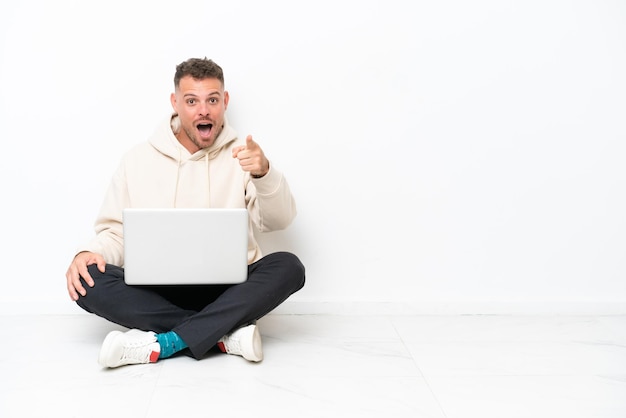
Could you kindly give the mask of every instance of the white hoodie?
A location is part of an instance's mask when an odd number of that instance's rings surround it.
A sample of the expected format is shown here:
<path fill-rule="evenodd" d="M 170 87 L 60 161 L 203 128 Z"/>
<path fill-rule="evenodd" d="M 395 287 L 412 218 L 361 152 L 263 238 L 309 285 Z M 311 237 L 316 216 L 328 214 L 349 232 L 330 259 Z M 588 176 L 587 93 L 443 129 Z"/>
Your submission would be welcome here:
<path fill-rule="evenodd" d="M 270 164 L 270 170 L 263 178 L 255 179 L 242 170 L 237 159 L 232 157 L 232 147 L 245 144 L 245 140 L 239 138 L 226 119 L 224 128 L 212 146 L 192 154 L 179 143 L 172 130 L 178 130 L 179 120 L 175 114 L 160 125 L 148 141 L 132 148 L 123 158 L 111 181 L 95 223 L 96 237 L 87 245 L 77 250 L 102 254 L 106 262 L 120 266 L 124 266 L 122 214 L 124 207 L 153 208 L 197 208 L 204 207 L 227 208 L 247 208 L 249 213 L 248 263 L 261 259 L 262 253 L 253 235 L 253 223 L 261 232 L 284 229 L 291 223 L 296 214 L 295 202 L 284 176 Z"/>

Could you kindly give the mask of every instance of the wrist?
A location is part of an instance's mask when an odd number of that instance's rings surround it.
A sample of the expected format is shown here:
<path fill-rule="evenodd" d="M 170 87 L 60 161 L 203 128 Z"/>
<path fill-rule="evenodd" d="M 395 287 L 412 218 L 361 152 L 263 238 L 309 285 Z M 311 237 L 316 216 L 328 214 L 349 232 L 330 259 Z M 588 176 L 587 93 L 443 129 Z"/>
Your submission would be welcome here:
<path fill-rule="evenodd" d="M 264 177 L 269 171 L 269 165 L 268 163 L 267 169 L 263 170 L 265 171 L 261 173 L 263 174 L 253 173 L 251 172 L 250 174 L 252 178 L 257 179 Z"/>

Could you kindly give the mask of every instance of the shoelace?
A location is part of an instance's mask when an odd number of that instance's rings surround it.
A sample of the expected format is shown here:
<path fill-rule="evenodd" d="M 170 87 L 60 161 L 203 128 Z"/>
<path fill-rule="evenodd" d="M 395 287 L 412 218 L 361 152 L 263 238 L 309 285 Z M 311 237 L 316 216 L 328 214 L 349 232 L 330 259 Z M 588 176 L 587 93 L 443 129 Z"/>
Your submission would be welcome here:
<path fill-rule="evenodd" d="M 241 343 L 239 339 L 240 338 L 234 338 L 231 336 L 227 336 L 224 340 L 224 344 L 227 350 L 227 352 L 237 354 L 241 353 Z"/>
<path fill-rule="evenodd" d="M 121 360 L 129 360 L 134 362 L 145 363 L 149 362 L 150 355 L 153 350 L 149 348 L 151 342 L 149 343 L 136 343 L 129 345 L 125 345 Z"/>

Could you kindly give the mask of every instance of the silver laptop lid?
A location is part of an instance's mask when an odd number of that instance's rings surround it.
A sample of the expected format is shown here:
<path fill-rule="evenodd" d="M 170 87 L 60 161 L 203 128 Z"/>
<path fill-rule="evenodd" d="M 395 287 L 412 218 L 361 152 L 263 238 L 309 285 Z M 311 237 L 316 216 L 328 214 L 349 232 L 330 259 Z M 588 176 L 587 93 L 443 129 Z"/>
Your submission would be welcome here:
<path fill-rule="evenodd" d="M 245 208 L 229 209 L 182 209 L 128 208 L 123 211 L 125 267 L 125 283 L 136 285 L 232 284 L 247 280 L 248 214 Z"/>

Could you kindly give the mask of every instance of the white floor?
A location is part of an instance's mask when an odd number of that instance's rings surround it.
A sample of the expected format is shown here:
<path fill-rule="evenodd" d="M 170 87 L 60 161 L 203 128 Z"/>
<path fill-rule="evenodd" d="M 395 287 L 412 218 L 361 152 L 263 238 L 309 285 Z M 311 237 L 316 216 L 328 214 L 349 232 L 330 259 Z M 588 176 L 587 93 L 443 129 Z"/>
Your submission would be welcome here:
<path fill-rule="evenodd" d="M 626 316 L 377 316 L 286 315 L 272 314 L 258 322 L 264 339 L 265 360 L 258 364 L 248 363 L 240 357 L 216 353 L 201 361 L 182 356 L 147 365 L 129 366 L 102 371 L 96 361 L 100 343 L 108 331 L 119 328 L 91 315 L 49 316 L 0 316 L 2 339 L 0 347 L 0 417 L 317 417 L 411 417 L 484 418 L 545 417 L 626 418 Z"/>

